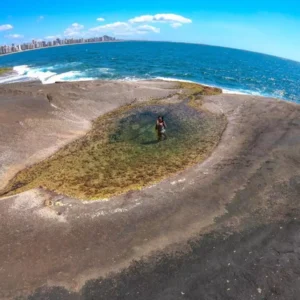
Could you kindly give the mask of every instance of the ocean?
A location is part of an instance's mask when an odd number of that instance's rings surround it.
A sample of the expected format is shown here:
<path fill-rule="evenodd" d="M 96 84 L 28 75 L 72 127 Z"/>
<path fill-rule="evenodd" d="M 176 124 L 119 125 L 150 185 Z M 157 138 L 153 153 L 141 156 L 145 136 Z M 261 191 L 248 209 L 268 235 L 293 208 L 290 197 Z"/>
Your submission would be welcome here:
<path fill-rule="evenodd" d="M 83 44 L 41 49 L 33 51 L 29 51 L 0 57 L 0 67 L 14 67 L 15 74 L 0 78 L 0 84 L 26 81 L 39 80 L 44 84 L 49 84 L 58 81 L 81 81 L 102 79 L 103 80 L 141 80 L 154 79 L 191 81 L 222 88 L 224 92 L 268 96 L 300 103 L 300 62 L 280 58 L 268 55 L 234 49 L 195 44 L 160 42 L 117 42 L 113 43 Z"/>

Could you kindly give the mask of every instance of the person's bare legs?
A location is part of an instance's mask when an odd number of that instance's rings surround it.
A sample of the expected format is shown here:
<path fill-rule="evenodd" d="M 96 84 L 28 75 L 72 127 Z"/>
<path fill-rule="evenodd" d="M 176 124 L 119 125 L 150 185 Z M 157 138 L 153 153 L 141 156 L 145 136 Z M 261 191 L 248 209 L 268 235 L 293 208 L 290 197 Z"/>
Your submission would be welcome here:
<path fill-rule="evenodd" d="M 162 139 L 162 133 L 159 131 L 157 131 L 157 135 L 158 141 L 159 143 Z"/>

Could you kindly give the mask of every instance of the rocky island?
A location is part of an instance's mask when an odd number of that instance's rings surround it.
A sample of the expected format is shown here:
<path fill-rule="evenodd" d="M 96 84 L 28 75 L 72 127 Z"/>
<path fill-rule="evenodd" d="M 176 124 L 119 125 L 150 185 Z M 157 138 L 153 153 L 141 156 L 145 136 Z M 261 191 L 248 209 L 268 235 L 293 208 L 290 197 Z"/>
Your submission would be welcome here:
<path fill-rule="evenodd" d="M 300 107 L 295 104 L 268 98 L 240 95 L 222 94 L 221 90 L 189 83 L 154 81 L 127 82 L 115 81 L 93 81 L 45 85 L 33 82 L 0 86 L 0 215 L 0 240 L 0 299 L 263 299 L 297 299 L 300 294 L 298 279 L 300 240 L 299 236 L 300 136 Z M 168 123 L 168 140 L 157 143 L 154 127 L 157 114 L 164 114 Z"/>

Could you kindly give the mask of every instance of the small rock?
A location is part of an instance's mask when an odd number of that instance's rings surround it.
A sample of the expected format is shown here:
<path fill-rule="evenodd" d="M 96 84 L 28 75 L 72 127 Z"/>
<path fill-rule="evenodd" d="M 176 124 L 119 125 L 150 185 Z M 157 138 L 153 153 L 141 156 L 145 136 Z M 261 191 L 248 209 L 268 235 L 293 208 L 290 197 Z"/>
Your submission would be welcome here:
<path fill-rule="evenodd" d="M 257 290 L 260 295 L 262 293 L 262 289 L 260 288 L 257 289 Z"/>
<path fill-rule="evenodd" d="M 50 200 L 48 199 L 44 201 L 44 205 L 48 207 L 52 206 L 53 204 L 54 203 Z"/>

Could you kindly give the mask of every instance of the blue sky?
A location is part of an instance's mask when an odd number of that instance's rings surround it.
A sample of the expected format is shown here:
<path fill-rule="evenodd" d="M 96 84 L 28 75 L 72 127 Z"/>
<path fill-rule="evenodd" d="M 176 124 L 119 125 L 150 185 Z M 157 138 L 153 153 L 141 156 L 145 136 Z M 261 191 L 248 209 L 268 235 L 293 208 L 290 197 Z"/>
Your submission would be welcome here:
<path fill-rule="evenodd" d="M 166 40 L 199 43 L 223 46 L 254 51 L 271 54 L 300 61 L 300 9 L 299 0 L 275 0 L 271 1 L 259 0 L 187 0 L 183 1 L 169 0 L 160 1 L 120 0 L 103 1 L 97 0 L 50 0 L 16 0 L 2 2 L 0 12 L 0 44 L 18 43 L 34 39 L 99 36 L 106 34 L 128 39 L 159 40 Z"/>

